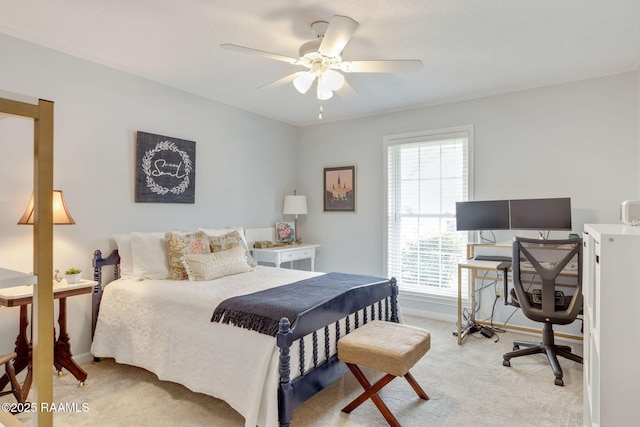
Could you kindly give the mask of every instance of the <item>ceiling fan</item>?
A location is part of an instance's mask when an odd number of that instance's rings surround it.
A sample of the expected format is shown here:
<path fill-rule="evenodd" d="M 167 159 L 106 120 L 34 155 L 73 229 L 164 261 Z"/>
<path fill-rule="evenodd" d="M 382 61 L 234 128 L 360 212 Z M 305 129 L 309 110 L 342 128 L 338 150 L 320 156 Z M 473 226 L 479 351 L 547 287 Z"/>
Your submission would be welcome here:
<path fill-rule="evenodd" d="M 328 100 L 333 96 L 333 92 L 339 90 L 346 84 L 344 73 L 400 73 L 416 71 L 422 69 L 422 62 L 418 60 L 370 60 L 344 61 L 341 53 L 360 24 L 348 16 L 334 15 L 329 22 L 318 21 L 311 24 L 311 29 L 316 33 L 316 39 L 305 43 L 299 48 L 299 58 L 294 58 L 278 54 L 233 44 L 220 44 L 221 48 L 232 51 L 256 55 L 304 67 L 306 70 L 293 73 L 273 83 L 279 83 L 293 81 L 293 85 L 301 94 L 305 94 L 316 80 L 318 100 Z"/>

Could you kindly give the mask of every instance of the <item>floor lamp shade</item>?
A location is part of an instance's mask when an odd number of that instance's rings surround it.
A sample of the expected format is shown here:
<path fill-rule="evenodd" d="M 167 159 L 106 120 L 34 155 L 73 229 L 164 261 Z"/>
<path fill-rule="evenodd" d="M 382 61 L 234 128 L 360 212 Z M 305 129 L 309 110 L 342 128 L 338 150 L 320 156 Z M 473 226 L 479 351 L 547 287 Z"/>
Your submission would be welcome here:
<path fill-rule="evenodd" d="M 53 195 L 53 225 L 68 225 L 75 224 L 74 220 L 67 209 L 62 190 L 54 190 Z M 27 209 L 18 222 L 19 225 L 32 224 L 34 223 L 34 197 L 32 193 Z"/>

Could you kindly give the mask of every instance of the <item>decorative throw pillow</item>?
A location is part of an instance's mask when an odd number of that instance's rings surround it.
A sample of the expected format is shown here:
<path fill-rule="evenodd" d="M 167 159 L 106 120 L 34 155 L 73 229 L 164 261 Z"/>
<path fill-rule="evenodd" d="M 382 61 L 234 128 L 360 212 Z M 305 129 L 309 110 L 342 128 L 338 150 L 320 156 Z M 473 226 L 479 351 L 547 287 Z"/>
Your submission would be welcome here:
<path fill-rule="evenodd" d="M 245 231 L 243 227 L 238 227 L 216 228 L 204 228 L 200 227 L 197 231 L 203 231 L 209 236 L 218 237 L 229 233 L 233 231 L 238 231 L 240 235 L 245 242 L 246 243 L 245 235 Z"/>
<path fill-rule="evenodd" d="M 182 257 L 186 254 L 201 254 L 210 253 L 210 246 L 207 234 L 201 231 L 187 234 L 166 232 L 165 237 L 168 254 L 169 266 L 169 278 L 173 280 L 188 280 L 188 275 L 182 263 Z"/>
<path fill-rule="evenodd" d="M 246 261 L 251 268 L 255 268 L 256 264 L 244 240 L 238 231 L 233 231 L 220 236 L 213 236 L 209 235 L 210 248 L 211 252 L 217 252 L 226 251 L 239 246 L 244 250 Z"/>
<path fill-rule="evenodd" d="M 239 244 L 229 250 L 203 254 L 185 254 L 181 259 L 190 281 L 202 281 L 211 280 L 230 275 L 252 271 L 247 261 L 244 249 Z"/>

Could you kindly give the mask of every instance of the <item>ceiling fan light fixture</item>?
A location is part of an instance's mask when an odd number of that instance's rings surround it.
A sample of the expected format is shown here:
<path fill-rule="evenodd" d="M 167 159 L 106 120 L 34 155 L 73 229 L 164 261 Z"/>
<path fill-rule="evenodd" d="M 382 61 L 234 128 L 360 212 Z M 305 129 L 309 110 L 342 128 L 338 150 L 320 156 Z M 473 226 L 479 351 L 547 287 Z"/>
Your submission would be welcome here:
<path fill-rule="evenodd" d="M 301 93 L 301 94 L 305 94 L 309 89 L 315 79 L 315 75 L 309 71 L 304 72 L 300 72 L 296 73 L 297 77 L 294 79 L 293 84 L 297 91 Z"/>
<path fill-rule="evenodd" d="M 326 100 L 330 99 L 333 95 L 333 91 L 329 84 L 328 85 L 326 81 L 325 83 L 324 75 L 322 75 L 318 77 L 317 88 L 317 98 L 320 100 Z"/>
<path fill-rule="evenodd" d="M 322 76 L 324 84 L 332 90 L 335 91 L 339 90 L 344 85 L 345 81 L 345 77 L 340 73 L 334 70 L 326 70 Z"/>
<path fill-rule="evenodd" d="M 327 100 L 333 97 L 333 92 L 330 90 L 322 91 L 319 89 L 318 88 L 317 96 L 319 100 Z"/>
<path fill-rule="evenodd" d="M 317 79 L 317 98 L 322 101 L 332 98 L 333 92 L 345 88 L 349 92 L 355 92 L 351 86 L 345 81 L 344 73 L 399 73 L 414 72 L 422 69 L 422 60 L 368 60 L 344 61 L 342 56 L 344 49 L 359 26 L 358 22 L 347 16 L 339 15 L 333 15 L 329 21 L 316 21 L 311 24 L 311 29 L 317 35 L 315 39 L 302 44 L 299 48 L 299 56 L 296 58 L 248 47 L 231 44 L 220 44 L 222 49 L 255 55 L 307 68 L 307 70 L 293 73 L 263 87 L 278 85 L 282 82 L 292 82 L 297 91 L 302 94 L 306 94 Z"/>

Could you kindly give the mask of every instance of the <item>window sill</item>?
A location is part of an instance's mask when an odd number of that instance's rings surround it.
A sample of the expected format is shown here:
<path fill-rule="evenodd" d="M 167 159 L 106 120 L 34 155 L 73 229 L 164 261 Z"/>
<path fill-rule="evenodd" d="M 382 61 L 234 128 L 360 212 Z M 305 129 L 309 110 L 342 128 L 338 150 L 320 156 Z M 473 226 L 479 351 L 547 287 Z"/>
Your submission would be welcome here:
<path fill-rule="evenodd" d="M 457 322 L 457 296 L 451 296 L 427 294 L 420 292 L 399 289 L 398 299 L 400 310 L 405 314 L 445 321 Z M 462 300 L 463 308 L 470 308 L 470 300 L 467 298 Z"/>

